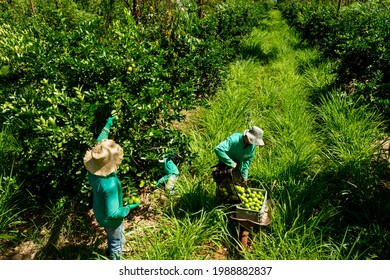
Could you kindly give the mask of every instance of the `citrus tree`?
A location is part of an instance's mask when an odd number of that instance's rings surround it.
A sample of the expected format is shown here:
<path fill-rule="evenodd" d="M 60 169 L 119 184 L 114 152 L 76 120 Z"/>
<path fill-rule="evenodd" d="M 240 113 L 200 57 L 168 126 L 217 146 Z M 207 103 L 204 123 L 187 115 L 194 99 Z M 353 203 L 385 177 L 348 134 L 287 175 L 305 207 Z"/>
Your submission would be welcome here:
<path fill-rule="evenodd" d="M 0 25 L 0 82 L 1 86 L 0 121 L 12 130 L 13 136 L 21 142 L 16 164 L 20 178 L 28 178 L 23 186 L 41 198 L 83 193 L 90 195 L 82 161 L 85 151 L 92 146 L 109 116 L 116 113 L 120 119 L 109 134 L 124 148 L 125 158 L 119 170 L 124 186 L 129 188 L 143 186 L 162 174 L 157 159 L 169 150 L 176 149 L 185 160 L 191 159 L 188 149 L 187 139 L 172 127 L 172 123 L 183 118 L 181 112 L 196 105 L 199 100 L 215 92 L 227 63 L 234 55 L 239 37 L 250 31 L 250 27 L 256 24 L 256 20 L 244 21 L 248 15 L 255 16 L 255 11 L 260 15 L 264 7 L 253 2 L 241 6 L 241 1 L 204 9 L 202 20 L 198 17 L 196 2 L 186 1 L 170 5 L 144 6 L 139 21 L 135 22 L 131 9 L 119 10 L 118 1 L 101 13 L 96 11 L 96 3 L 65 0 L 48 3 L 46 8 L 43 1 L 35 1 L 36 15 L 30 15 L 19 0 L 14 8 L 25 12 L 18 18 L 11 8 L 1 14 L 4 19 Z M 225 18 L 234 19 L 238 27 L 227 29 Z"/>

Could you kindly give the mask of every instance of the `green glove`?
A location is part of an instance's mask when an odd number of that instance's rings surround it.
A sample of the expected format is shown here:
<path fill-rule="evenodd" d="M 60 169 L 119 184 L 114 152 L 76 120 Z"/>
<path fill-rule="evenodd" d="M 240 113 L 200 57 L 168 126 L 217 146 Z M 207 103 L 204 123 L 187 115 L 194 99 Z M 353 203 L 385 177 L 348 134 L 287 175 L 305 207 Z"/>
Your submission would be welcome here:
<path fill-rule="evenodd" d="M 114 120 L 118 117 L 116 116 L 111 116 L 113 117 L 109 117 L 104 127 L 99 135 L 97 139 L 97 142 L 99 142 L 105 139 L 109 139 L 108 138 L 110 131 L 111 126 L 113 126 L 114 122 Z"/>
<path fill-rule="evenodd" d="M 170 174 L 169 174 L 167 175 L 166 175 L 162 177 L 157 181 L 156 186 L 157 187 L 162 184 L 165 184 L 168 180 L 170 176 Z"/>
<path fill-rule="evenodd" d="M 108 129 L 109 131 L 110 129 L 114 124 L 114 120 L 118 117 L 114 116 L 111 116 L 113 117 L 109 117 L 107 121 L 105 126 L 104 127 Z"/>
<path fill-rule="evenodd" d="M 129 204 L 125 206 L 127 207 L 131 210 L 130 211 L 134 209 L 140 205 L 140 202 L 133 204 Z"/>

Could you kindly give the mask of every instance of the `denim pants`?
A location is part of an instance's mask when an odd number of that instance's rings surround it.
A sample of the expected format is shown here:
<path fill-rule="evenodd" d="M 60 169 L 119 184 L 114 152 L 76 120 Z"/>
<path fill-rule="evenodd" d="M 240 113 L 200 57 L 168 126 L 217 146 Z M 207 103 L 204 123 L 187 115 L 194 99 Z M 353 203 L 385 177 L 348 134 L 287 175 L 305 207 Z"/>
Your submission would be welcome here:
<path fill-rule="evenodd" d="M 107 235 L 108 247 L 107 253 L 109 257 L 110 260 L 117 260 L 121 259 L 122 253 L 122 251 L 124 247 L 126 242 L 124 234 L 124 224 L 122 221 L 121 225 L 116 228 L 107 228 L 106 226 L 105 230 Z"/>

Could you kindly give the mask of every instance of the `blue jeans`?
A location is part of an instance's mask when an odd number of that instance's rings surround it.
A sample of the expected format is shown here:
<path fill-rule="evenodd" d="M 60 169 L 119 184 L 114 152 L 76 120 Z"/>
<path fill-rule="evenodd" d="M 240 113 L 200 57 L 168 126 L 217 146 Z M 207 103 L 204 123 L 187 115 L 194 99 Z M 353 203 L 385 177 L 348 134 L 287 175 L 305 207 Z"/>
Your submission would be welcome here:
<path fill-rule="evenodd" d="M 105 228 L 105 229 L 107 236 L 108 246 L 108 250 L 107 252 L 110 260 L 117 260 L 121 259 L 122 253 L 122 251 L 124 247 L 126 242 L 124 234 L 124 223 L 122 222 L 120 226 L 116 228 Z"/>

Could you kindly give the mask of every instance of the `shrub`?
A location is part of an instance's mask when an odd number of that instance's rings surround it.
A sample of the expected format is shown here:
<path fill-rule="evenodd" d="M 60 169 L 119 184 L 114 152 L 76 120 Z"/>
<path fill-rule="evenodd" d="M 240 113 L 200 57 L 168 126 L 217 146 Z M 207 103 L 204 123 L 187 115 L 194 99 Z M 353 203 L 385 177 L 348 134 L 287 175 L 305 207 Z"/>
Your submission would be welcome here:
<path fill-rule="evenodd" d="M 218 85 L 225 66 L 233 56 L 232 37 L 237 38 L 249 31 L 254 19 L 247 28 L 246 22 L 237 20 L 241 27 L 232 33 L 223 32 L 224 36 L 214 37 L 219 26 L 224 24 L 223 17 L 234 14 L 236 9 L 230 8 L 215 22 L 211 13 L 201 20 L 197 17 L 195 3 L 184 2 L 171 6 L 160 3 L 161 11 L 171 11 L 172 16 L 168 22 L 164 14 L 151 11 L 137 24 L 129 10 L 118 12 L 118 6 L 107 7 L 107 17 L 92 13 L 94 5 L 86 5 L 88 13 L 81 10 L 72 17 L 68 17 L 69 11 L 83 6 L 75 6 L 76 1 L 59 1 L 58 10 L 42 7 L 35 17 L 24 17 L 21 25 L 11 17 L 0 25 L 0 61 L 2 94 L 3 98 L 0 102 L 0 122 L 14 129 L 15 138 L 20 139 L 21 150 L 18 154 L 17 170 L 24 170 L 23 175 L 29 179 L 22 186 L 39 195 L 43 199 L 82 192 L 90 195 L 82 160 L 85 151 L 93 145 L 107 118 L 114 113 L 119 114 L 119 121 L 109 134 L 124 148 L 125 158 L 119 170 L 125 188 L 138 187 L 141 181 L 151 182 L 159 175 L 157 159 L 168 150 L 176 149 L 184 159 L 191 160 L 186 138 L 172 127 L 172 122 L 182 119 L 181 112 L 194 106 L 201 98 L 211 95 Z M 249 11 L 258 4 L 253 2 L 238 10 L 241 18 L 251 15 Z M 229 5 L 239 5 L 233 1 Z M 154 21 L 156 15 L 160 16 Z"/>
<path fill-rule="evenodd" d="M 337 13 L 334 6 L 329 4 L 319 4 L 315 2 L 298 2 L 294 1 L 282 5 L 283 14 L 288 21 L 311 46 L 316 46 L 323 52 L 323 56 L 334 60 L 338 63 L 335 72 L 337 76 L 336 86 L 358 97 L 364 97 L 360 100 L 383 113 L 386 119 L 390 117 L 389 105 L 390 62 L 389 44 L 390 35 L 389 31 L 390 13 L 388 1 L 377 1 L 357 2 L 352 5 L 344 7 Z"/>

